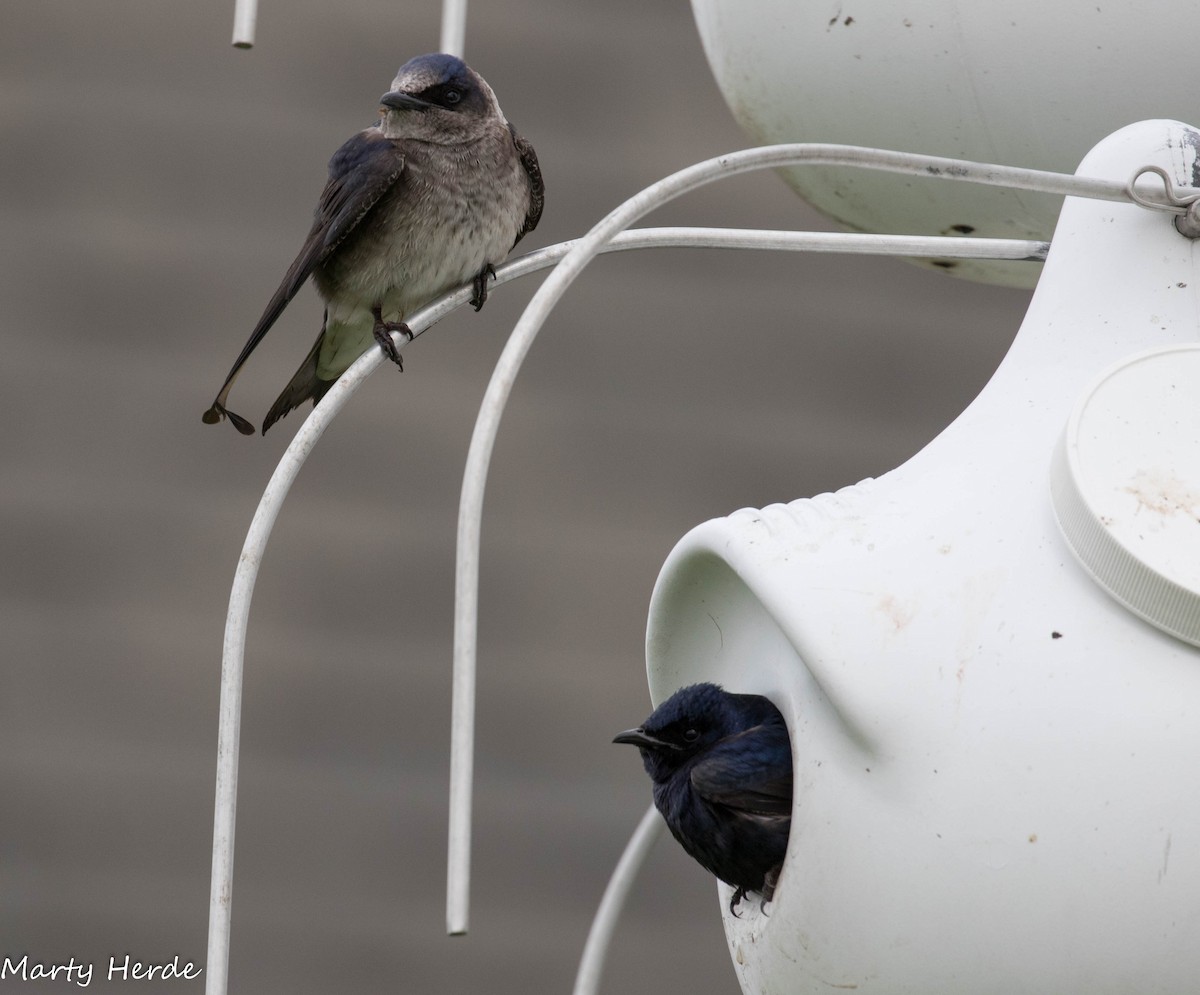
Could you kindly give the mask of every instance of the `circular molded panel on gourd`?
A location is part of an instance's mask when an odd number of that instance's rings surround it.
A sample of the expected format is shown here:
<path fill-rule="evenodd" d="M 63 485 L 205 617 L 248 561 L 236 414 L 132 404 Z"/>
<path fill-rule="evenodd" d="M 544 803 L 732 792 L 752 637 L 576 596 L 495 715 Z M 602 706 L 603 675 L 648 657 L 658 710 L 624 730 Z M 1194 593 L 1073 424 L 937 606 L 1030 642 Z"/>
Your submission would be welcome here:
<path fill-rule="evenodd" d="M 1200 645 L 1200 344 L 1159 349 L 1128 358 L 1110 368 L 1087 390 L 1073 412 L 1053 459 L 1052 494 L 1058 521 L 1074 553 L 1091 575 L 1115 598 L 1154 625 L 1194 645 Z"/>

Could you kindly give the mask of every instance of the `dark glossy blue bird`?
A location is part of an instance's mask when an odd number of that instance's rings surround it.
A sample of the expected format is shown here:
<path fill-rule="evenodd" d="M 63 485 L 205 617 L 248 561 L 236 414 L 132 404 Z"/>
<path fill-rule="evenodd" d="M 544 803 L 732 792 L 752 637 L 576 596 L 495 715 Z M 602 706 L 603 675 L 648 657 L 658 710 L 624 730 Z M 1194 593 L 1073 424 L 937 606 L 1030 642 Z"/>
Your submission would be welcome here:
<path fill-rule="evenodd" d="M 641 726 L 619 733 L 612 742 L 637 745 L 653 785 L 653 799 L 671 831 L 687 853 L 718 878 L 736 889 L 730 904 L 731 914 L 749 891 L 761 893 L 764 904 L 772 899 L 787 847 L 792 807 L 793 777 L 790 740 L 784 719 L 776 707 L 763 696 L 730 693 L 709 682 L 682 688 L 661 704 Z"/>

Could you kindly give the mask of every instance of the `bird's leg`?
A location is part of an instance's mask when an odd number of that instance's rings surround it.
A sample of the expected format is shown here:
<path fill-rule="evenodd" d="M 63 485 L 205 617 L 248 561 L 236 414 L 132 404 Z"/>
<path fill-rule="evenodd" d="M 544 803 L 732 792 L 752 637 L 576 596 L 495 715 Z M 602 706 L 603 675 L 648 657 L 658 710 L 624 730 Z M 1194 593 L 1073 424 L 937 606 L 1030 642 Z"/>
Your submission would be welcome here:
<path fill-rule="evenodd" d="M 732 915 L 736 918 L 740 918 L 740 914 L 736 911 L 736 907 L 743 900 L 748 890 L 743 886 L 739 886 L 734 893 L 731 899 L 729 908 Z"/>
<path fill-rule="evenodd" d="M 377 304 L 370 309 L 374 319 L 373 335 L 386 357 L 396 364 L 403 372 L 403 364 L 401 356 L 391 335 L 392 332 L 399 332 L 405 335 L 410 343 L 414 338 L 414 334 L 405 322 L 387 322 L 382 318 L 381 305 Z"/>
<path fill-rule="evenodd" d="M 474 294 L 470 302 L 476 312 L 480 310 L 486 301 L 488 294 L 487 282 L 489 277 L 496 278 L 495 269 L 491 263 L 487 263 L 474 278 L 473 283 Z"/>
<path fill-rule="evenodd" d="M 764 904 L 772 901 L 782 869 L 782 864 L 772 868 L 765 873 L 763 886 L 761 890 Z"/>

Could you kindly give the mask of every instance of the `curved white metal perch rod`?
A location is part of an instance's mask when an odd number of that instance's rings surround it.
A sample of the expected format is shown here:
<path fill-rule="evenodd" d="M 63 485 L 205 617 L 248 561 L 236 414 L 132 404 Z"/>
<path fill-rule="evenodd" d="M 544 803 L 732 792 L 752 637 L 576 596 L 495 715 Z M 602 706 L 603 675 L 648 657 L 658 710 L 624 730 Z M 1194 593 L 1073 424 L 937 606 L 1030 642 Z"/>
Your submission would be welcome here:
<path fill-rule="evenodd" d="M 578 969 L 572 995 L 594 995 L 598 992 L 606 957 L 615 928 L 638 873 L 655 842 L 661 837 L 665 824 L 655 807 L 651 805 L 638 824 L 615 868 L 601 900 L 588 935 Z"/>
<path fill-rule="evenodd" d="M 238 758 L 244 650 L 250 603 L 258 569 L 280 507 L 305 460 L 328 425 L 363 380 L 379 365 L 382 353 L 370 349 L 337 382 L 293 437 L 265 490 L 248 531 L 232 585 L 223 649 L 206 995 L 225 995 L 227 984 Z M 598 252 L 668 246 L 838 252 L 964 258 L 1042 259 L 1047 243 L 1034 241 L 694 228 L 658 228 L 624 232 L 603 242 L 597 237 L 561 243 L 512 260 L 497 269 L 496 285 L 546 269 L 582 247 L 589 259 Z M 798 160 L 790 160 L 798 146 L 785 146 L 722 157 L 718 175 L 798 161 L 821 161 L 811 154 L 814 147 L 802 147 Z M 415 337 L 467 301 L 472 289 L 460 288 L 409 317 Z M 466 865 L 462 858 L 468 851 L 469 838 L 462 836 L 458 858 L 451 854 L 451 880 L 458 869 L 460 916 L 448 916 L 452 932 L 465 932 Z M 471 775 L 469 763 L 473 737 L 468 727 L 466 739 L 455 733 L 459 759 L 454 778 L 469 789 Z M 1089 189 L 1064 192 L 1121 199 L 1113 184 L 1085 181 Z M 456 627 L 456 718 L 461 723 L 464 707 L 458 674 L 463 628 Z M 474 612 L 472 607 L 470 696 L 467 717 L 473 717 Z M 469 808 L 451 807 L 461 825 L 469 825 Z M 656 205 L 644 191 L 638 206 L 642 214 Z M 484 451 L 472 440 L 475 464 Z M 672 196 L 688 188 L 677 181 Z M 1045 174 L 1063 182 L 1076 178 Z M 477 579 L 477 542 L 473 570 Z M 926 157 L 902 157 L 920 162 Z M 460 559 L 459 582 L 464 576 Z"/>
<path fill-rule="evenodd" d="M 296 433 L 266 487 L 248 531 L 232 585 L 223 646 L 213 851 L 206 986 L 206 995 L 225 995 L 227 983 L 241 705 L 245 643 L 251 597 L 266 545 L 285 497 L 318 439 L 355 390 L 379 364 L 383 353 L 370 349 L 337 382 Z M 902 254 L 962 258 L 1042 259 L 1048 243 L 1033 241 L 922 237 L 678 227 L 626 231 L 602 248 L 604 252 L 656 247 L 752 248 L 779 251 L 833 251 L 863 254 Z M 541 271 L 555 264 L 577 244 L 573 241 L 544 248 L 513 260 L 496 269 L 496 285 Z M 471 288 L 460 288 L 414 314 L 408 322 L 416 337 L 470 299 Z M 397 347 L 404 348 L 407 342 L 399 337 Z"/>
<path fill-rule="evenodd" d="M 584 267 L 620 232 L 653 209 L 689 191 L 722 178 L 757 169 L 806 164 L 840 165 L 1097 199 L 1132 202 L 1185 214 L 1188 206 L 1166 196 L 1132 195 L 1138 172 L 1126 183 L 1030 169 L 834 144 L 784 144 L 740 151 L 695 164 L 649 186 L 614 210 L 577 242 L 539 289 L 518 322 L 496 366 L 482 402 L 469 449 L 461 496 L 457 539 L 447 909 L 447 929 L 452 935 L 466 933 L 468 920 L 471 798 L 478 596 L 478 556 L 486 476 L 502 413 L 522 362 L 549 313 Z"/>

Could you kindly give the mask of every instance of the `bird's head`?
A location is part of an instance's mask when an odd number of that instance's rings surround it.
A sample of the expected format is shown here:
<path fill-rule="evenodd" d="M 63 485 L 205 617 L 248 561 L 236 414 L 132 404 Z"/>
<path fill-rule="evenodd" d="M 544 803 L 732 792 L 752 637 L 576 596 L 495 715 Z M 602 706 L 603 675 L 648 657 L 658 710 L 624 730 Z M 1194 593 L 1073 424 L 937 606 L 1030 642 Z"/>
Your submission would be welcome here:
<path fill-rule="evenodd" d="M 408 138 L 439 143 L 453 143 L 471 139 L 481 134 L 486 123 L 505 120 L 492 89 L 482 77 L 458 58 L 445 54 L 430 54 L 413 58 L 401 67 L 388 92 L 380 98 L 381 128 L 387 138 Z"/>
<path fill-rule="evenodd" d="M 667 779 L 689 760 L 725 737 L 740 731 L 745 726 L 739 719 L 738 698 L 712 683 L 700 683 L 680 689 L 659 705 L 641 726 L 619 733 L 612 742 L 636 745 L 639 749 L 647 772 L 655 782 Z"/>

